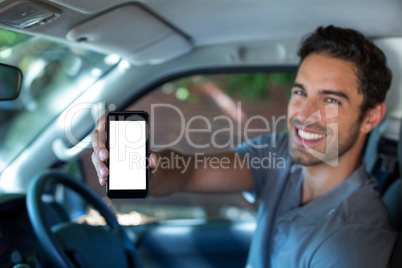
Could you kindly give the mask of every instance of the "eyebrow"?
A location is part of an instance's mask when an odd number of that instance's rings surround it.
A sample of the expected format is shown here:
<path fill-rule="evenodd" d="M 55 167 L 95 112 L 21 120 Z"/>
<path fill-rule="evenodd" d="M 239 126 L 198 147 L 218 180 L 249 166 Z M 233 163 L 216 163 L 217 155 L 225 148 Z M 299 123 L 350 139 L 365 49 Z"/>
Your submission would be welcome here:
<path fill-rule="evenodd" d="M 340 91 L 331 90 L 325 89 L 327 90 L 322 90 L 318 93 L 321 95 L 334 95 L 342 98 L 350 102 L 350 100 L 348 96 L 344 93 Z M 295 82 L 292 87 L 300 88 L 301 90 L 306 91 L 304 85 Z"/>
<path fill-rule="evenodd" d="M 299 83 L 295 83 L 297 82 L 293 83 L 292 88 L 296 87 L 301 89 L 305 91 L 305 89 L 303 85 Z"/>
<path fill-rule="evenodd" d="M 342 98 L 348 101 L 349 103 L 350 101 L 350 100 L 348 96 L 344 93 L 339 91 L 329 90 L 323 90 L 318 94 L 323 95 L 334 95 Z"/>

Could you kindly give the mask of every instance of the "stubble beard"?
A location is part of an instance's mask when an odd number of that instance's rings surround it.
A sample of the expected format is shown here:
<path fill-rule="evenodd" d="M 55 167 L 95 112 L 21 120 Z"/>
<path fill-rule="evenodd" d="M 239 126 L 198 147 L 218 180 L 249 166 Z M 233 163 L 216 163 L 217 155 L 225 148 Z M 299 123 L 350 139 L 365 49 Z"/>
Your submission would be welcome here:
<path fill-rule="evenodd" d="M 325 157 L 323 159 L 319 159 L 307 151 L 304 147 L 300 148 L 292 149 L 291 143 L 293 142 L 289 138 L 289 147 L 288 145 L 289 154 L 293 162 L 305 166 L 313 166 L 318 165 L 323 163 L 327 163 L 333 160 L 338 156 L 338 159 L 352 148 L 355 144 L 359 136 L 359 130 L 361 126 L 361 120 L 356 120 L 355 124 L 351 124 L 352 128 L 346 133 L 350 133 L 345 138 L 339 139 L 339 136 L 332 138 L 334 139 L 338 139 L 338 148 L 334 148 L 330 145 L 330 149 L 324 148 L 324 152 L 320 153 L 325 153 Z"/>

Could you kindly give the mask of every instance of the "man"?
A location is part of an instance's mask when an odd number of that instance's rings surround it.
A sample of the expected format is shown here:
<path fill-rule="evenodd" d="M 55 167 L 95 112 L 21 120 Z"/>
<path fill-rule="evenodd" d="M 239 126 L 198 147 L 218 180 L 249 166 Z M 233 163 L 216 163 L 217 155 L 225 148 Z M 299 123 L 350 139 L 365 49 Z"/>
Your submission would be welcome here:
<path fill-rule="evenodd" d="M 288 106 L 288 133 L 271 134 L 263 135 L 245 143 L 229 152 L 212 155 L 204 158 L 205 165 L 196 165 L 194 156 L 173 153 L 192 162 L 187 170 L 158 168 L 158 162 L 162 157 L 171 154 L 169 150 L 150 154 L 151 167 L 157 170 L 151 176 L 150 191 L 153 196 L 164 196 L 179 192 L 211 192 L 220 193 L 252 191 L 260 201 L 257 228 L 253 239 L 248 259 L 248 267 L 386 267 L 397 235 L 389 222 L 389 215 L 378 194 L 374 189 L 375 181 L 366 174 L 361 154 L 367 135 L 383 119 L 385 112 L 385 96 L 391 81 L 391 73 L 387 67 L 384 54 L 373 44 L 357 31 L 330 26 L 325 28 L 321 27 L 303 41 L 298 53 L 301 59 Z M 109 156 L 104 144 L 105 121 L 102 116 L 98 122 L 98 130 L 92 135 L 94 151 L 92 159 L 99 175 L 100 183 L 104 186 L 108 171 L 104 162 Z M 284 158 L 286 167 L 282 169 L 274 168 L 268 169 L 254 163 L 271 153 Z M 213 158 L 225 159 L 232 164 L 232 168 L 218 168 L 207 163 Z M 237 157 L 247 160 L 248 165 L 240 166 L 235 164 Z"/>

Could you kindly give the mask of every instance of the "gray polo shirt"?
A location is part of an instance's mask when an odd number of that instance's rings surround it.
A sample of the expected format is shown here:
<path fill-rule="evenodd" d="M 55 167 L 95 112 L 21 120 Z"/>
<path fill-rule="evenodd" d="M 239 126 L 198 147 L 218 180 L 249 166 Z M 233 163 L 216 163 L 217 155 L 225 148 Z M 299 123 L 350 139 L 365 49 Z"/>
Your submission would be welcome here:
<path fill-rule="evenodd" d="M 382 267 L 386 267 L 396 239 L 397 233 L 390 223 L 388 211 L 382 202 L 378 192 L 374 190 L 376 182 L 365 173 L 364 165 L 355 170 L 345 181 L 324 195 L 306 204 L 301 207 L 302 181 L 302 170 L 301 166 L 292 162 L 288 153 L 288 135 L 284 133 L 263 135 L 243 143 L 240 147 L 234 148 L 248 164 L 252 172 L 255 184 L 255 197 L 259 199 L 258 220 L 257 228 L 253 237 L 246 267 Z"/>

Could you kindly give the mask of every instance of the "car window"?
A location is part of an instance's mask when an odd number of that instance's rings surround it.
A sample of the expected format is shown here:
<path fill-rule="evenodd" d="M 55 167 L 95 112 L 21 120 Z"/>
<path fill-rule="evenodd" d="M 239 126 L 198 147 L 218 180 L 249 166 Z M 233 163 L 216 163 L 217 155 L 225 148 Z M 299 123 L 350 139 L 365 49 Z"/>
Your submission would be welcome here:
<path fill-rule="evenodd" d="M 39 37 L 19 33 L 4 29 L 0 29 L 0 62 L 19 67 L 23 74 L 23 80 L 20 96 L 14 101 L 0 101 L 0 174 L 11 161 L 17 156 L 60 114 L 87 89 L 118 63 L 120 59 L 114 55 L 105 55 Z"/>
<path fill-rule="evenodd" d="M 238 145 L 243 141 L 257 136 L 263 133 L 286 130 L 286 112 L 290 89 L 295 77 L 295 73 L 281 72 L 273 73 L 251 73 L 208 75 L 196 75 L 180 78 L 162 85 L 128 106 L 125 110 L 146 110 L 150 116 L 151 149 L 156 151 L 167 147 L 188 154 L 226 151 Z M 105 188 L 99 185 L 95 170 L 91 164 L 90 151 L 81 158 L 87 179 L 87 183 L 101 195 L 105 201 L 114 208 L 121 224 L 138 224 L 151 221 L 157 221 L 169 219 L 245 219 L 256 218 L 256 204 L 251 204 L 245 201 L 242 194 L 187 194 L 181 193 L 169 197 L 159 198 L 150 197 L 146 200 L 138 200 L 122 199 L 110 200 L 106 197 Z"/>

